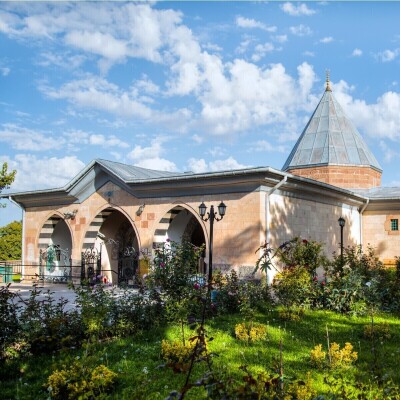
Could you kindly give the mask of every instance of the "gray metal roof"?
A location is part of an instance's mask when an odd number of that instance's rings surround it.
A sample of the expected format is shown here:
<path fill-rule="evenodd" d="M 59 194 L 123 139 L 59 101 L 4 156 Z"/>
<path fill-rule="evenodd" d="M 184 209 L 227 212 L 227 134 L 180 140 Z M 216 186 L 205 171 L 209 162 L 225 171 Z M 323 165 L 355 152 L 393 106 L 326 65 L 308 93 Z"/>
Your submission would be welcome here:
<path fill-rule="evenodd" d="M 161 178 L 171 176 L 182 175 L 178 172 L 173 172 L 161 171 L 143 168 L 131 165 L 124 164 L 116 162 L 100 159 L 96 159 L 96 161 L 110 171 L 115 175 L 121 178 L 123 181 L 128 182 L 139 180 L 144 180 L 157 178 Z"/>
<path fill-rule="evenodd" d="M 325 165 L 342 165 L 369 166 L 381 171 L 382 170 L 378 162 L 366 144 L 357 130 L 334 97 L 329 86 L 329 81 L 327 81 L 327 88 L 313 114 L 281 170 L 286 171 L 291 169 Z"/>
<path fill-rule="evenodd" d="M 377 188 L 372 188 L 365 190 L 357 189 L 359 190 L 354 190 L 355 193 L 359 194 L 368 198 L 372 200 L 387 199 L 395 199 L 400 200 L 400 187 L 375 187 Z"/>

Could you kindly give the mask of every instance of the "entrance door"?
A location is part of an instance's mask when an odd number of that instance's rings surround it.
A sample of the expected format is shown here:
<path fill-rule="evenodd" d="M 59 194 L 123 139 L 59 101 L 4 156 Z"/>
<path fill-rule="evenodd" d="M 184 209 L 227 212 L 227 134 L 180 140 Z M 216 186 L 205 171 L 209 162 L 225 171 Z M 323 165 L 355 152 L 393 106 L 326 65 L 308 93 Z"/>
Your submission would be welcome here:
<path fill-rule="evenodd" d="M 118 266 L 118 284 L 123 285 L 132 286 L 137 284 L 138 262 L 138 255 L 133 247 L 128 247 L 123 250 L 119 253 Z"/>
<path fill-rule="evenodd" d="M 101 251 L 99 251 L 95 248 L 88 248 L 87 250 L 81 253 L 81 282 L 87 280 L 91 284 L 98 283 L 101 278 Z"/>

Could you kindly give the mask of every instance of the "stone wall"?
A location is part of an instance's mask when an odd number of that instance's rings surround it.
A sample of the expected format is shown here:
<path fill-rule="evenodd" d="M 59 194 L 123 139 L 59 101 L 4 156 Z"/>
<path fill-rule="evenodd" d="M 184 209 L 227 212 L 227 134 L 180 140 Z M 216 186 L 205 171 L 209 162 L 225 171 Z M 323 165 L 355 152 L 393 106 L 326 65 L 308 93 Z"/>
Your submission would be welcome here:
<path fill-rule="evenodd" d="M 351 188 L 356 189 L 378 187 L 381 183 L 381 172 L 378 171 L 370 167 L 352 166 L 321 166 L 319 167 L 313 167 L 293 169 L 288 171 L 293 174 L 299 176 L 312 179 L 339 187 L 344 188 Z"/>
<path fill-rule="evenodd" d="M 376 251 L 381 261 L 388 265 L 393 265 L 396 256 L 400 256 L 400 235 L 399 231 L 390 231 L 390 219 L 400 219 L 400 212 L 392 211 L 365 211 L 363 214 L 363 241 L 364 245 L 370 244 Z"/>
<path fill-rule="evenodd" d="M 193 214 L 202 226 L 207 244 L 209 236 L 209 222 L 203 222 L 198 215 L 198 206 L 203 201 L 209 208 L 213 203 L 216 208 L 222 199 L 227 206 L 226 216 L 220 221 L 214 223 L 214 242 L 213 261 L 215 266 L 229 266 L 236 267 L 254 265 L 257 258 L 255 251 L 260 245 L 262 220 L 260 218 L 260 192 L 241 194 L 209 195 L 186 197 L 150 198 L 138 199 L 114 184 L 109 182 L 80 204 L 74 204 L 57 208 L 47 207 L 27 208 L 25 215 L 25 264 L 37 264 L 39 259 L 39 250 L 38 241 L 40 232 L 46 221 L 54 215 L 62 217 L 64 213 L 73 209 L 77 211 L 75 218 L 65 220 L 71 233 L 72 243 L 72 260 L 74 265 L 79 265 L 85 236 L 91 223 L 103 210 L 108 209 L 118 210 L 132 225 L 137 237 L 140 250 L 145 250 L 151 253 L 155 232 L 165 214 L 175 206 L 180 205 Z M 142 214 L 137 215 L 138 208 L 145 203 Z M 206 253 L 208 256 L 208 244 Z"/>

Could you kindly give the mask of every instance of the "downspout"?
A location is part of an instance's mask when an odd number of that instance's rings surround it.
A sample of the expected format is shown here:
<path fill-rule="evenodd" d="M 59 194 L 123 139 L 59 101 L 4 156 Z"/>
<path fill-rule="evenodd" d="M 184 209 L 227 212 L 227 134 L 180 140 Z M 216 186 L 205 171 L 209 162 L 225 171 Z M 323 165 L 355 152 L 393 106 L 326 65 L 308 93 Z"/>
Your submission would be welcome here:
<path fill-rule="evenodd" d="M 13 200 L 11 196 L 8 196 L 8 200 L 22 210 L 22 240 L 21 247 L 22 245 L 21 252 L 21 265 L 22 263 L 21 270 L 22 275 L 24 278 L 25 272 L 25 208 L 20 204 Z"/>
<path fill-rule="evenodd" d="M 283 179 L 280 181 L 266 193 L 265 200 L 265 211 L 266 231 L 266 236 L 265 234 L 266 239 L 266 243 L 270 243 L 270 238 L 271 234 L 270 229 L 270 222 L 271 218 L 270 211 L 270 196 L 277 190 L 286 182 L 287 182 L 287 175 L 285 175 Z M 267 282 L 268 285 L 271 282 Z"/>
<path fill-rule="evenodd" d="M 363 242 L 362 238 L 363 232 L 363 224 L 362 217 L 363 213 L 368 205 L 370 200 L 367 197 L 366 202 L 361 209 L 359 213 L 360 217 L 360 245 L 362 248 Z"/>

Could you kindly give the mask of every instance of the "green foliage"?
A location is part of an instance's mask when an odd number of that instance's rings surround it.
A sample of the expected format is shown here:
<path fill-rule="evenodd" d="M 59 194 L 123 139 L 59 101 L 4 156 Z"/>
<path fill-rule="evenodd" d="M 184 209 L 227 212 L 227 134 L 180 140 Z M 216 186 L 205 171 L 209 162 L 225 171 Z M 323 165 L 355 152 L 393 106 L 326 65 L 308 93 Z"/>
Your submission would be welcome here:
<path fill-rule="evenodd" d="M 233 313 L 240 312 L 247 320 L 251 320 L 256 310 L 267 304 L 272 304 L 272 300 L 270 296 L 269 288 L 264 288 L 259 281 L 240 281 L 235 270 L 231 270 L 228 274 L 224 274 L 219 271 L 214 274 L 213 279 L 213 287 L 215 290 L 216 295 L 215 299 L 218 313 L 222 314 L 227 313 Z"/>
<path fill-rule="evenodd" d="M 360 314 L 365 313 L 368 308 L 377 310 L 387 303 L 388 287 L 389 286 L 383 269 L 383 265 L 376 256 L 374 250 L 369 246 L 364 253 L 360 246 L 353 246 L 345 249 L 344 253 L 343 262 L 339 254 L 335 256 L 330 266 L 326 268 L 327 286 L 325 290 L 325 303 L 327 308 L 341 313 Z"/>
<path fill-rule="evenodd" d="M 48 377 L 46 385 L 50 398 L 62 400 L 67 399 L 81 399 L 106 398 L 105 394 L 111 392 L 116 382 L 117 374 L 102 364 L 92 368 L 79 361 L 75 361 L 70 367 L 55 371 Z"/>
<path fill-rule="evenodd" d="M 17 341 L 18 333 L 21 330 L 19 317 L 20 307 L 15 300 L 16 300 L 17 295 L 9 290 L 9 285 L 6 286 L 0 287 L 0 366 L 6 359 L 10 358 L 9 350 L 13 348 L 14 343 Z M 15 357 L 14 353 L 11 357 Z"/>
<path fill-rule="evenodd" d="M 164 295 L 171 299 L 179 301 L 193 291 L 194 282 L 192 277 L 196 276 L 200 257 L 203 251 L 203 247 L 197 247 L 186 241 L 179 243 L 169 241 L 155 251 L 155 255 L 150 273 L 146 280 L 149 286 L 155 288 L 159 288 Z"/>
<path fill-rule="evenodd" d="M 390 328 L 389 324 L 385 323 L 381 323 L 377 324 L 369 324 L 364 326 L 364 330 L 363 334 L 364 338 L 371 340 L 377 339 L 381 342 L 385 341 L 390 339 L 392 335 L 391 336 Z"/>
<path fill-rule="evenodd" d="M 327 263 L 327 259 L 323 252 L 323 244 L 315 241 L 303 239 L 297 237 L 285 243 L 277 250 L 277 255 L 281 263 L 283 263 L 285 269 L 292 269 L 298 267 L 302 267 L 313 276 L 315 276 L 317 268 L 324 267 Z"/>
<path fill-rule="evenodd" d="M 16 169 L 10 172 L 8 172 L 8 163 L 4 162 L 0 170 L 0 194 L 4 189 L 8 189 L 13 182 L 14 182 L 16 173 Z M 0 208 L 6 206 L 5 204 L 1 203 L 0 204 Z"/>
<path fill-rule="evenodd" d="M 293 307 L 306 307 L 310 302 L 310 296 L 312 293 L 313 280 L 307 268 L 301 266 L 297 267 L 283 269 L 282 272 L 276 275 L 272 286 L 276 297 L 279 303 L 288 308 Z"/>
<path fill-rule="evenodd" d="M 0 228 L 0 261 L 15 260 L 21 260 L 22 236 L 22 222 L 14 221 L 5 226 Z"/>

